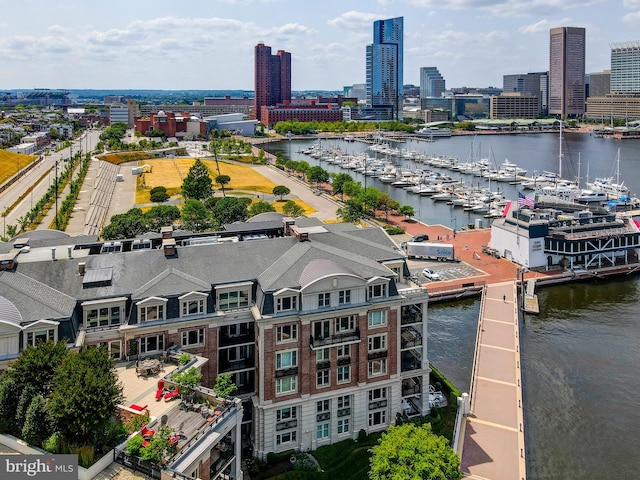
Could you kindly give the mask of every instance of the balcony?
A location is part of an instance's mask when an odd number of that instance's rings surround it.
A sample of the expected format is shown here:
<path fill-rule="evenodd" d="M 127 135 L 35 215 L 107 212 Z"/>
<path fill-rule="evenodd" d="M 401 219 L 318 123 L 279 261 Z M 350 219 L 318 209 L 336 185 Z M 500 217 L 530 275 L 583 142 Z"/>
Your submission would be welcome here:
<path fill-rule="evenodd" d="M 230 478 L 227 476 L 222 476 L 218 477 L 226 468 L 230 466 L 231 462 L 235 459 L 234 447 L 233 443 L 226 447 L 226 444 L 221 444 L 222 448 L 226 448 L 226 450 L 220 450 L 218 458 L 214 460 L 215 456 L 215 448 L 212 454 L 212 458 L 213 462 L 210 468 L 210 479 L 223 478 Z"/>
<path fill-rule="evenodd" d="M 277 369 L 275 373 L 275 377 L 278 378 L 296 375 L 298 374 L 298 367 L 289 367 L 291 368 L 281 369 Z"/>
<path fill-rule="evenodd" d="M 403 380 L 402 385 L 402 391 L 401 395 L 404 397 L 421 393 L 422 390 L 421 385 L 421 381 L 420 377 L 414 377 L 416 378 L 411 378 Z"/>
<path fill-rule="evenodd" d="M 352 343 L 360 341 L 360 331 L 358 327 L 354 331 L 342 333 L 337 333 L 326 337 L 314 336 L 310 336 L 310 344 L 312 348 L 316 348 L 347 343 Z"/>
<path fill-rule="evenodd" d="M 403 349 L 422 346 L 422 335 L 412 327 L 403 327 L 401 334 L 401 348 Z"/>
<path fill-rule="evenodd" d="M 225 347 L 243 344 L 251 343 L 255 343 L 255 335 L 253 331 L 237 335 L 230 335 L 221 331 L 219 338 L 219 347 Z"/>
<path fill-rule="evenodd" d="M 388 352 L 385 348 L 385 350 L 376 351 L 368 353 L 368 360 L 373 360 L 378 359 L 385 358 L 388 356 Z"/>
<path fill-rule="evenodd" d="M 351 359 L 350 356 L 342 356 L 337 358 L 337 365 L 340 366 L 345 366 L 350 364 L 351 363 Z"/>
<path fill-rule="evenodd" d="M 226 360 L 220 361 L 218 368 L 220 374 L 229 372 L 251 368 L 255 368 L 255 360 L 253 356 L 247 358 L 230 361 Z"/>
<path fill-rule="evenodd" d="M 402 372 L 420 369 L 422 368 L 422 356 L 420 350 L 414 348 L 414 349 L 401 352 L 401 370 Z"/>

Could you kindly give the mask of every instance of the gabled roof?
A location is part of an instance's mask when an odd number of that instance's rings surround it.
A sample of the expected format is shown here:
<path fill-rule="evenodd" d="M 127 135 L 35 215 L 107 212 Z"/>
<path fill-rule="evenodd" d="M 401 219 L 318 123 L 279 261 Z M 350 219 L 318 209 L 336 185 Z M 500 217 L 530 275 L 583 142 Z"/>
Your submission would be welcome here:
<path fill-rule="evenodd" d="M 163 272 L 155 277 L 135 291 L 131 294 L 133 299 L 145 298 L 155 296 L 163 296 L 174 295 L 177 293 L 185 293 L 211 289 L 211 285 L 199 279 L 174 268 L 170 267 Z"/>

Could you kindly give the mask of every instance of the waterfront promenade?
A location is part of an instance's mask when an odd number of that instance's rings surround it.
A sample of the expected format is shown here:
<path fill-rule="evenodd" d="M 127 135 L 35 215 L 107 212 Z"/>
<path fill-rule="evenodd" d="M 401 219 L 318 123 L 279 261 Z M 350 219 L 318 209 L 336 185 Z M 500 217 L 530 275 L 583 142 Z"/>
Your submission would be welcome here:
<path fill-rule="evenodd" d="M 481 480 L 526 480 L 525 449 L 520 356 L 519 323 L 518 319 L 517 288 L 515 281 L 490 284 L 486 288 L 483 295 L 478 326 L 470 395 L 467 415 L 463 418 L 458 445 L 458 453 L 461 458 L 461 469 L 467 478 Z"/>

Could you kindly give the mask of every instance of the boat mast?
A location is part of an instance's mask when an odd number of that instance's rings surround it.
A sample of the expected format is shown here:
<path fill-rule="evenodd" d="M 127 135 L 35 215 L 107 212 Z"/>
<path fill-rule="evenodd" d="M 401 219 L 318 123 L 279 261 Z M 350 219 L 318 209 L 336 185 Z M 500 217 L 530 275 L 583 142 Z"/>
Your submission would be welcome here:
<path fill-rule="evenodd" d="M 562 128 L 563 122 L 564 121 L 560 120 L 560 127 L 559 148 L 559 170 L 558 174 L 561 179 L 562 177 L 562 156 L 563 158 L 562 149 Z"/>

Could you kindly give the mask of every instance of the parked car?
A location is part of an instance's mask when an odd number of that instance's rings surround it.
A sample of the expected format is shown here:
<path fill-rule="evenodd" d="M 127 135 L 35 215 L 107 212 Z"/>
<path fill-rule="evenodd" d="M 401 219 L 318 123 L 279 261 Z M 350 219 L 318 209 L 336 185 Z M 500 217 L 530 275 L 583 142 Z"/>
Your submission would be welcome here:
<path fill-rule="evenodd" d="M 422 272 L 423 276 L 432 281 L 441 280 L 439 273 L 430 268 L 424 268 Z"/>
<path fill-rule="evenodd" d="M 411 240 L 411 242 L 424 242 L 429 240 L 429 236 L 426 234 L 417 234 L 419 235 L 415 235 Z"/>

